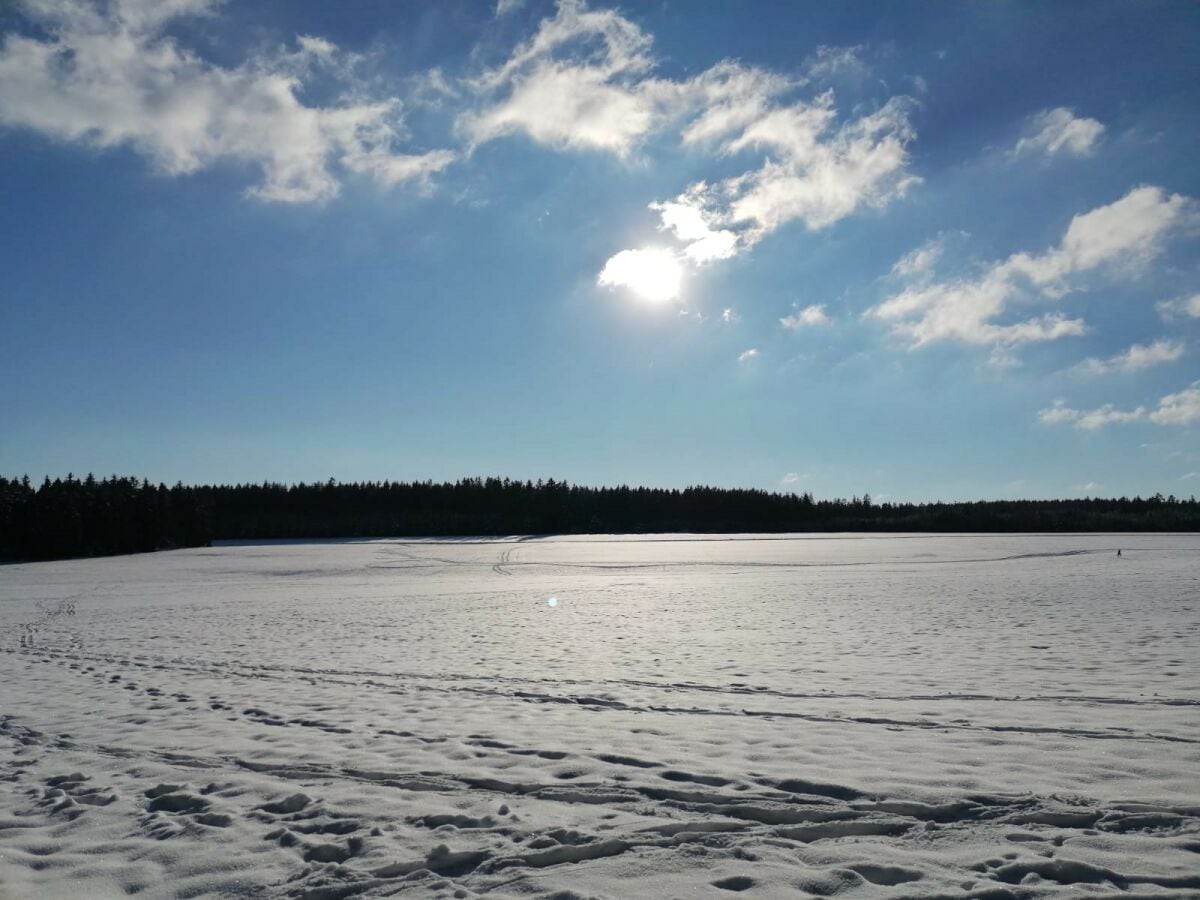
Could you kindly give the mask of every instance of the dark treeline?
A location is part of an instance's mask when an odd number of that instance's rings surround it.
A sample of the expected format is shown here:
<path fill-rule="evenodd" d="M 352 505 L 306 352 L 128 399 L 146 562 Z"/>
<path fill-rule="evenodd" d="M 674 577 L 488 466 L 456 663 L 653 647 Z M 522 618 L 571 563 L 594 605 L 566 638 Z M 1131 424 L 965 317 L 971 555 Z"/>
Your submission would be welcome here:
<path fill-rule="evenodd" d="M 920 531 L 945 532 L 1200 531 L 1200 502 L 1159 495 L 1147 498 L 985 501 L 958 503 L 874 503 L 869 496 L 817 501 L 812 495 L 723 488 L 580 487 L 551 479 L 537 482 L 475 477 L 451 483 L 415 482 L 324 483 L 287 485 L 270 483 L 227 486 L 168 486 L 115 476 L 100 480 L 90 477 L 46 480 L 36 489 L 27 479 L 0 479 L 0 558 L 32 560 L 133 552 L 202 545 L 217 539 L 316 538 L 643 532 Z"/>
<path fill-rule="evenodd" d="M 90 475 L 80 481 L 69 474 L 65 479 L 46 480 L 36 490 L 26 478 L 20 480 L 0 478 L 0 559 L 35 560 L 141 552 L 177 547 L 206 545 L 213 538 L 208 503 L 199 490 L 178 485 L 172 488 L 132 478 L 113 477 L 99 480 Z"/>

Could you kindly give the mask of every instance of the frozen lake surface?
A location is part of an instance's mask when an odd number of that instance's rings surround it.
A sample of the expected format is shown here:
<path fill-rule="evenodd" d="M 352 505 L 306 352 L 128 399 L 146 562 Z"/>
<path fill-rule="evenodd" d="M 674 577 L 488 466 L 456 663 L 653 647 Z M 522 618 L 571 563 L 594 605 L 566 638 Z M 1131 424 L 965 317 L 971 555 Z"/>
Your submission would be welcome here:
<path fill-rule="evenodd" d="M 586 897 L 1200 897 L 1200 535 L 822 536 L 808 535 L 250 544 L 118 558 L 0 566 L 0 897 L 440 897 Z"/>

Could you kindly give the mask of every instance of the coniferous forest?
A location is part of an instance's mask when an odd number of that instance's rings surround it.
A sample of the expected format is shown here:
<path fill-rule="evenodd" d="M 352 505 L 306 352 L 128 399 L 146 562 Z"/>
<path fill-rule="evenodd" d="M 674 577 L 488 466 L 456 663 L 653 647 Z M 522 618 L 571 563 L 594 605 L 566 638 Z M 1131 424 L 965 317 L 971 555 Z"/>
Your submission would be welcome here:
<path fill-rule="evenodd" d="M 775 493 L 753 489 L 710 488 L 580 487 L 552 479 L 534 482 L 496 478 L 467 478 L 455 482 L 271 483 L 224 486 L 168 486 L 128 477 L 78 478 L 70 475 L 33 486 L 29 480 L 0 478 L 0 560 L 35 560 L 116 554 L 205 545 L 214 540 L 591 533 L 688 532 L 831 532 L 854 531 L 988 532 L 1200 531 L 1200 501 L 1157 495 L 1149 498 L 1013 500 L 942 503 L 876 503 L 868 496 L 818 501 L 811 494 Z"/>

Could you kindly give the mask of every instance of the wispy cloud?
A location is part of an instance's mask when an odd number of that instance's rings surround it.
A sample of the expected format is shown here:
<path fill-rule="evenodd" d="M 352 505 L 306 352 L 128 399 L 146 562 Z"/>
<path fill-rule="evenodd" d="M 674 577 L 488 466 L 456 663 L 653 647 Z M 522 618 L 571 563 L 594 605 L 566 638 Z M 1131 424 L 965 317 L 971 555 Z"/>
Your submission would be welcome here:
<path fill-rule="evenodd" d="M 724 324 L 736 324 L 741 320 L 741 316 L 732 308 L 725 308 L 721 314 L 721 319 Z"/>
<path fill-rule="evenodd" d="M 1179 340 L 1161 339 L 1148 344 L 1134 344 L 1125 350 L 1105 359 L 1091 358 L 1084 360 L 1078 367 L 1079 371 L 1091 375 L 1102 375 L 1112 373 L 1132 373 L 1179 359 L 1184 354 L 1184 343 Z"/>
<path fill-rule="evenodd" d="M 760 356 L 760 351 L 756 348 L 749 348 L 738 355 L 738 362 L 743 364 L 752 361 Z"/>
<path fill-rule="evenodd" d="M 1063 402 L 1057 401 L 1053 406 L 1039 411 L 1038 416 L 1040 422 L 1051 425 L 1070 424 L 1081 430 L 1096 430 L 1110 424 L 1143 421 L 1146 417 L 1146 409 L 1140 406 L 1132 410 L 1118 410 L 1110 403 L 1089 411 L 1082 411 L 1067 407 Z"/>
<path fill-rule="evenodd" d="M 497 0 L 495 11 L 495 17 L 502 17 L 524 6 L 525 0 Z"/>
<path fill-rule="evenodd" d="M 1164 396 L 1159 402 L 1158 407 L 1149 415 L 1150 421 L 1165 425 L 1190 425 L 1200 420 L 1200 381 L 1196 381 L 1186 390 Z"/>
<path fill-rule="evenodd" d="M 1196 294 L 1189 297 L 1166 301 L 1162 301 L 1156 304 L 1156 309 L 1162 318 L 1168 321 L 1185 318 L 1200 318 L 1200 294 Z"/>
<path fill-rule="evenodd" d="M 794 313 L 779 319 L 780 324 L 786 329 L 795 330 L 805 327 L 823 326 L 831 324 L 833 320 L 826 314 L 824 304 L 813 304 L 798 310 Z"/>
<path fill-rule="evenodd" d="M 681 198 L 681 200 L 650 204 L 650 209 L 659 212 L 661 219 L 660 229 L 672 232 L 677 239 L 684 243 L 683 254 L 693 262 L 700 265 L 716 260 L 728 258 L 736 253 L 738 238 L 733 231 L 726 229 L 714 229 L 705 218 L 699 205 Z"/>
<path fill-rule="evenodd" d="M 542 20 L 535 35 L 517 47 L 504 63 L 474 79 L 473 86 L 487 100 L 481 109 L 461 115 L 457 125 L 474 146 L 506 135 L 524 133 L 537 142 L 556 148 L 603 150 L 625 157 L 657 123 L 659 100 L 643 81 L 653 64 L 650 54 L 651 36 L 614 10 L 590 10 L 582 0 L 560 0 L 555 16 Z"/>
<path fill-rule="evenodd" d="M 256 56 L 232 68 L 206 61 L 164 32 L 179 17 L 214 13 L 218 0 L 177 0 L 171 3 L 131 0 L 102 5 L 82 2 L 34 3 L 24 8 L 42 29 L 41 37 L 8 34 L 0 48 L 0 123 L 32 130 L 57 139 L 105 148 L 129 146 L 167 175 L 185 175 L 222 163 L 255 165 L 262 171 L 262 180 L 248 192 L 264 200 L 288 202 L 322 201 L 338 194 L 344 173 L 361 173 L 385 187 L 408 181 L 422 183 L 454 161 L 455 153 L 446 149 L 404 154 L 397 149 L 406 136 L 397 96 L 364 101 L 365 87 L 353 79 L 354 57 L 321 38 L 299 36 L 294 50 Z M 299 98 L 302 84 L 316 75 L 342 82 L 353 99 L 327 106 L 309 106 Z"/>
<path fill-rule="evenodd" d="M 1029 134 L 1018 141 L 1013 150 L 1014 155 L 1041 154 L 1052 156 L 1062 153 L 1077 156 L 1090 155 L 1106 129 L 1098 120 L 1077 116 L 1070 108 L 1060 107 L 1043 111 L 1030 118 Z"/>
<path fill-rule="evenodd" d="M 664 230 L 680 243 L 682 259 L 697 266 L 732 257 L 788 223 L 800 221 L 813 230 L 825 228 L 865 208 L 881 207 L 904 195 L 919 179 L 908 170 L 908 145 L 916 136 L 910 120 L 913 100 L 894 96 L 872 111 L 840 117 L 830 90 L 808 99 L 784 101 L 783 97 L 813 77 L 860 65 L 857 48 L 819 48 L 806 76 L 789 77 L 726 59 L 684 81 L 656 77 L 651 35 L 616 11 L 591 9 L 581 0 L 560 0 L 555 12 L 504 61 L 471 81 L 478 105 L 457 118 L 457 128 L 472 148 L 509 135 L 522 135 L 542 145 L 564 151 L 597 151 L 632 160 L 651 134 L 672 126 L 684 147 L 720 160 L 754 153 L 759 165 L 720 180 L 694 182 L 674 197 L 650 203 Z"/>
<path fill-rule="evenodd" d="M 1070 408 L 1062 401 L 1057 401 L 1050 407 L 1039 411 L 1038 418 L 1042 423 L 1051 425 L 1068 424 L 1078 429 L 1091 431 L 1113 424 L 1144 422 L 1160 425 L 1186 426 L 1200 422 L 1200 380 L 1181 391 L 1163 396 L 1152 410 L 1140 405 L 1134 409 L 1120 410 L 1110 403 L 1089 411 Z"/>
<path fill-rule="evenodd" d="M 723 136 L 746 127 L 766 114 L 779 96 L 797 86 L 799 82 L 783 75 L 725 59 L 687 81 L 679 83 L 658 82 L 657 89 L 666 96 L 672 96 L 677 111 L 683 118 L 680 136 L 682 145 L 693 148 L 708 147 Z"/>
<path fill-rule="evenodd" d="M 540 144 L 562 150 L 592 150 L 629 158 L 651 133 L 672 123 L 680 126 L 680 139 L 685 143 L 701 143 L 751 122 L 765 112 L 771 98 L 794 85 L 792 80 L 732 61 L 723 61 L 689 79 L 679 81 L 656 77 L 651 35 L 615 10 L 592 9 L 582 0 L 559 0 L 554 15 L 542 20 L 535 35 L 515 48 L 507 60 L 469 81 L 479 99 L 477 107 L 461 114 L 456 126 L 473 147 L 509 135 L 522 134 Z"/>
<path fill-rule="evenodd" d="M 808 78 L 816 80 L 826 79 L 848 69 L 862 71 L 866 68 L 862 60 L 863 45 L 843 46 L 820 45 L 806 65 L 805 72 Z"/>
<path fill-rule="evenodd" d="M 892 267 L 891 274 L 897 277 L 913 280 L 919 280 L 930 276 L 941 259 L 945 250 L 945 242 L 943 236 L 939 236 L 930 240 L 901 257 Z"/>
<path fill-rule="evenodd" d="M 911 100 L 901 97 L 892 98 L 875 112 L 839 123 L 831 91 L 810 100 L 767 109 L 761 116 L 708 135 L 722 154 L 735 154 L 750 150 L 762 151 L 767 157 L 760 167 L 712 184 L 696 183 L 674 201 L 692 207 L 710 226 L 736 230 L 740 246 L 750 246 L 781 226 L 799 219 L 812 231 L 828 227 L 864 207 L 879 207 L 906 193 L 919 179 L 907 171 L 907 144 L 916 136 L 909 120 Z"/>
<path fill-rule="evenodd" d="M 1190 198 L 1166 193 L 1159 187 L 1141 186 L 1114 202 L 1074 217 L 1058 245 L 1040 254 L 1018 253 L 987 266 L 975 277 L 936 281 L 927 278 L 928 267 L 902 261 L 897 266 L 914 269 L 915 281 L 869 310 L 867 316 L 890 324 L 893 333 L 910 341 L 913 348 L 948 340 L 999 348 L 1002 359 L 1011 348 L 1024 343 L 1053 340 L 1086 332 L 1085 322 L 1054 312 L 1016 322 L 997 321 L 1016 300 L 1057 299 L 1075 287 L 1072 278 L 1104 267 L 1116 274 L 1134 278 L 1161 251 L 1165 242 L 1192 214 L 1196 205 Z"/>
<path fill-rule="evenodd" d="M 832 93 L 828 92 L 811 101 L 771 108 L 757 97 L 749 114 L 731 107 L 719 122 L 708 122 L 704 139 L 720 155 L 733 155 L 759 149 L 767 156 L 760 167 L 715 183 L 696 182 L 672 200 L 650 204 L 660 215 L 663 228 L 671 230 L 685 244 L 683 252 L 694 264 L 732 257 L 781 227 L 799 219 L 811 230 L 826 228 L 865 207 L 881 207 L 906 193 L 919 179 L 907 171 L 907 145 L 916 135 L 909 122 L 910 100 L 895 97 L 873 113 L 838 124 Z"/>

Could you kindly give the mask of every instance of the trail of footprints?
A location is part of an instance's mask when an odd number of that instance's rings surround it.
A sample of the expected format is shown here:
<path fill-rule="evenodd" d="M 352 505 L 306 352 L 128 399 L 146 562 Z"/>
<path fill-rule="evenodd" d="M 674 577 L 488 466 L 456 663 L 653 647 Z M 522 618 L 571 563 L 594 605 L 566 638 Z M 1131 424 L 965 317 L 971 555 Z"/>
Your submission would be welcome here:
<path fill-rule="evenodd" d="M 214 808 L 214 795 L 220 795 L 221 787 L 213 782 L 196 792 L 187 784 L 161 783 L 143 792 L 146 812 L 140 822 L 152 836 L 161 839 L 176 837 L 189 831 L 189 821 L 205 826 L 217 828 L 228 828 L 233 822 L 233 816 Z"/>
<path fill-rule="evenodd" d="M 366 844 L 354 838 L 332 845 L 307 846 L 304 860 L 335 865 L 304 869 L 290 885 L 290 896 L 324 900 L 366 892 L 396 879 L 464 879 L 486 890 L 494 877 L 512 868 L 537 869 L 596 860 L 645 849 L 680 848 L 688 844 L 728 852 L 751 872 L 758 857 L 744 845 L 748 838 L 764 842 L 805 844 L 836 838 L 894 838 L 980 820 L 1021 827 L 1007 832 L 1006 839 L 1022 847 L 973 866 L 980 878 L 969 878 L 960 885 L 964 891 L 1001 900 L 1030 895 L 1006 886 L 1046 882 L 1068 886 L 1084 884 L 1125 888 L 1139 884 L 1188 890 L 1200 888 L 1200 876 L 1125 875 L 1102 867 L 1056 857 L 1056 852 L 1076 834 L 1070 831 L 1030 832 L 1030 826 L 1055 829 L 1064 818 L 1084 819 L 1103 830 L 1122 832 L 1137 828 L 1177 835 L 1195 834 L 1195 821 L 1172 811 L 1140 809 L 1082 810 L 1047 804 L 1045 798 L 977 796 L 941 806 L 857 797 L 851 802 L 826 796 L 833 793 L 858 794 L 847 787 L 794 781 L 775 784 L 780 790 L 743 800 L 720 794 L 633 789 L 633 797 L 659 799 L 676 811 L 712 817 L 651 826 L 615 837 L 569 829 L 527 830 L 509 803 L 518 798 L 555 799 L 552 788 L 542 785 L 469 784 L 470 789 L 511 795 L 492 815 L 441 814 L 409 817 L 408 824 L 433 830 L 467 849 L 454 850 L 444 842 L 422 857 L 357 871 L 341 865 L 361 853 Z M 863 883 L 895 887 L 920 881 L 925 875 L 918 869 L 863 861 L 823 870 L 808 887 L 817 894 L 836 893 Z M 620 806 L 621 800 L 603 785 L 591 785 L 569 796 L 558 796 L 566 802 Z M 712 886 L 736 893 L 757 884 L 751 873 L 715 879 Z M 294 794 L 279 809 L 298 820 L 310 799 Z M 268 836 L 301 845 L 294 825 Z M 483 836 L 510 842 L 507 850 L 496 842 L 480 847 Z M 1200 842 L 1183 842 L 1182 848 L 1200 853 Z M 1024 848 L 1038 844 L 1033 856 Z"/>
<path fill-rule="evenodd" d="M 997 899 L 1031 896 L 1023 885 L 1089 885 L 1120 890 L 1142 885 L 1165 890 L 1200 891 L 1200 875 L 1168 876 L 1121 872 L 1057 855 L 1077 836 L 1137 832 L 1172 842 L 1182 850 L 1200 855 L 1200 811 L 1131 804 L 1100 806 L 1079 798 L 973 795 L 938 804 L 869 796 L 848 786 L 797 779 L 771 779 L 751 773 L 742 781 L 673 769 L 656 761 L 605 753 L 594 758 L 633 773 L 637 782 L 621 775 L 567 785 L 537 781 L 522 783 L 455 773 L 386 773 L 317 765 L 271 766 L 233 759 L 207 760 L 207 768 L 240 768 L 279 778 L 318 784 L 350 779 L 387 789 L 431 791 L 473 799 L 494 796 L 493 814 L 447 813 L 408 816 L 407 826 L 437 833 L 443 841 L 424 854 L 404 860 L 405 839 L 394 823 L 381 828 L 296 790 L 255 806 L 247 803 L 246 789 L 229 780 L 196 787 L 187 782 L 158 784 L 126 798 L 81 772 L 51 776 L 26 791 L 34 803 L 26 816 L 41 814 L 49 825 L 94 813 L 133 813 L 140 831 L 151 838 L 205 840 L 210 829 L 225 829 L 238 822 L 260 828 L 261 839 L 297 856 L 297 872 L 273 891 L 310 900 L 347 897 L 399 882 L 432 886 L 441 883 L 462 891 L 485 888 L 509 872 L 581 863 L 642 851 L 702 847 L 741 862 L 746 873 L 712 880 L 717 889 L 738 893 L 754 887 L 755 842 L 798 847 L 828 840 L 864 841 L 862 862 L 814 870 L 812 890 L 823 893 L 868 884 L 891 886 L 921 882 L 921 870 L 870 862 L 872 842 L 926 839 L 934 832 L 983 824 L 996 829 L 1018 849 L 979 862 L 961 888 Z M 607 807 L 601 821 L 644 811 L 650 800 L 657 816 L 676 815 L 679 820 L 613 833 L 614 825 L 599 824 L 592 833 L 559 827 L 541 829 L 524 824 L 519 810 L 526 800 Z M 7 716 L 0 719 L 0 734 L 14 749 L 13 778 L 19 778 L 31 762 L 18 757 L 64 750 L 60 739 L 34 731 Z M 484 733 L 462 738 L 465 746 L 559 763 L 573 754 L 508 744 Z M 379 866 L 380 853 L 403 857 Z"/>
<path fill-rule="evenodd" d="M 537 691 L 491 687 L 396 682 L 388 683 L 354 677 L 369 673 L 339 673 L 340 678 L 317 670 L 260 671 L 248 666 L 244 672 L 220 663 L 213 668 L 198 668 L 175 660 L 154 662 L 118 656 L 86 657 L 78 653 L 39 647 L 17 651 L 46 663 L 56 663 L 117 685 L 130 692 L 140 691 L 139 684 L 117 673 L 105 676 L 97 666 L 84 663 L 88 660 L 103 664 L 137 668 L 145 674 L 160 669 L 174 674 L 196 672 L 262 679 L 290 675 L 313 683 L 350 684 L 361 690 L 383 690 L 393 693 L 457 693 L 494 697 L 534 704 L 571 704 L 598 711 L 609 709 L 637 713 L 695 715 L 726 717 L 749 716 L 823 722 L 870 727 L 1006 732 L 1050 733 L 1087 739 L 1146 741 L 1200 744 L 1200 739 L 1176 734 L 1141 733 L 1118 729 L 1041 728 L 1024 725 L 1004 725 L 962 720 L 948 721 L 933 718 L 901 719 L 891 717 L 831 715 L 819 713 L 738 708 L 709 708 L 692 705 L 634 705 L 604 696 L 541 693 Z M 257 707 L 246 707 L 242 712 L 262 725 L 310 727 L 337 734 L 350 734 L 352 729 L 307 715 L 286 719 Z M 1098 702 L 1145 703 L 1149 705 L 1192 705 L 1200 701 L 1172 698 L 1141 701 L 1094 699 Z M 718 689 L 710 686 L 680 684 L 656 685 L 640 682 L 628 683 L 672 690 L 711 692 Z M 232 711 L 234 707 L 219 697 L 211 697 L 207 707 L 215 712 Z M 169 695 L 179 703 L 192 703 L 192 698 L 182 691 Z M 143 692 L 154 698 L 164 696 L 158 688 L 145 688 Z M 133 724 L 145 724 L 150 720 L 136 719 Z M 380 677 L 398 678 L 379 672 Z M 584 684 L 567 680 L 564 684 Z"/>
<path fill-rule="evenodd" d="M 573 704 L 599 710 L 609 708 L 629 712 L 682 714 L 725 717 L 740 716 L 783 718 L 869 727 L 1056 734 L 1087 739 L 1148 741 L 1200 744 L 1200 739 L 1179 734 L 1142 733 L 1121 728 L 1096 730 L 1062 727 L 1041 727 L 941 719 L 927 715 L 915 717 L 858 716 L 766 709 L 688 705 L 636 705 L 601 696 L 549 693 L 524 689 L 520 685 L 540 681 L 557 686 L 585 686 L 592 683 L 566 679 L 490 678 L 490 682 L 513 682 L 513 688 L 454 683 L 481 680 L 477 677 L 442 673 L 435 676 L 418 674 L 354 671 L 338 672 L 290 667 L 277 667 L 197 661 L 193 662 L 156 657 L 84 656 L 76 650 L 32 646 L 6 652 L 20 652 L 96 675 L 96 666 L 83 666 L 84 661 L 148 670 L 166 670 L 175 673 L 196 673 L 257 679 L 296 677 L 316 683 L 354 684 L 357 689 L 402 692 L 458 693 L 496 697 L 535 704 Z M 594 684 L 613 687 L 630 686 L 651 688 L 668 692 L 735 694 L 821 700 L 868 697 L 860 694 L 828 695 L 793 694 L 735 683 L 726 686 L 621 680 Z M 930 701 L 946 699 L 1016 700 L 1159 706 L 1190 706 L 1200 704 L 1200 700 L 1185 698 L 1150 698 L 1142 699 L 1065 696 L 1013 698 L 950 694 L 945 696 L 881 697 L 873 699 Z M 267 713 L 259 717 L 264 725 L 296 724 L 343 734 L 339 726 L 317 720 L 280 722 Z M 125 684 L 125 690 L 137 690 L 136 684 Z M 109 676 L 114 683 L 120 676 Z"/>
<path fill-rule="evenodd" d="M 38 603 L 37 608 L 42 614 L 39 618 L 31 621 L 17 624 L 18 647 L 22 649 L 33 649 L 39 645 L 42 632 L 61 624 L 60 620 L 66 617 L 73 617 L 77 614 L 75 598 L 67 598 L 54 604 Z M 70 651 L 78 651 L 83 649 L 82 637 L 74 629 L 68 629 L 66 649 Z"/>
<path fill-rule="evenodd" d="M 45 810 L 52 816 L 60 816 L 69 821 L 78 817 L 84 813 L 87 807 L 106 806 L 116 801 L 117 797 L 110 788 L 91 785 L 89 777 L 77 772 L 47 778 L 41 788 L 31 788 L 28 793 L 35 798 L 35 803 L 38 808 Z"/>
<path fill-rule="evenodd" d="M 82 772 L 53 775 L 25 790 L 33 803 L 26 817 L 43 816 L 47 824 L 73 821 L 86 814 L 133 814 L 141 833 L 159 840 L 200 839 L 238 823 L 260 827 L 263 839 L 298 857 L 296 875 L 272 892 L 315 900 L 334 900 L 401 883 L 453 887 L 456 896 L 468 896 L 468 884 L 483 888 L 512 871 L 583 863 L 644 850 L 701 847 L 729 854 L 745 865 L 746 873 L 714 879 L 711 886 L 735 894 L 755 887 L 753 842 L 799 847 L 822 841 L 863 841 L 863 856 L 870 856 L 870 841 L 908 841 L 941 830 L 983 825 L 1003 829 L 1003 837 L 1020 848 L 979 862 L 961 886 L 966 893 L 1000 899 L 1030 896 L 1028 884 L 1088 885 L 1127 891 L 1140 885 L 1163 890 L 1200 891 L 1200 876 L 1127 873 L 1059 856 L 1072 839 L 1083 835 L 1140 833 L 1167 841 L 1186 852 L 1200 855 L 1200 810 L 1128 804 L 1101 806 L 1082 798 L 974 795 L 939 804 L 873 797 L 846 786 L 799 779 L 772 779 L 749 772 L 742 780 L 676 769 L 659 762 L 616 753 L 596 753 L 590 759 L 613 767 L 599 779 L 586 779 L 567 751 L 519 746 L 482 733 L 456 737 L 380 728 L 377 737 L 431 744 L 458 741 L 480 758 L 499 753 L 555 763 L 547 781 L 517 782 L 452 772 L 382 773 L 311 764 L 271 767 L 232 758 L 192 761 L 195 767 L 250 770 L 284 780 L 314 783 L 349 779 L 399 791 L 429 791 L 476 800 L 492 795 L 496 811 L 487 815 L 433 814 L 407 817 L 408 827 L 436 832 L 443 841 L 425 854 L 377 866 L 380 853 L 404 855 L 405 840 L 393 824 L 384 829 L 334 809 L 302 792 L 285 793 L 271 801 L 248 807 L 236 783 L 162 783 L 126 798 Z M 153 711 L 180 704 L 190 711 L 206 710 L 262 727 L 299 726 L 344 735 L 352 730 L 317 718 L 278 715 L 260 707 L 235 704 L 215 696 L 200 702 L 184 691 L 169 693 L 120 673 L 109 673 L 71 653 L 52 652 L 34 643 L 41 622 L 23 631 L 19 651 L 29 658 L 56 664 L 124 692 Z M 525 825 L 516 809 L 525 800 L 607 807 L 601 819 L 643 814 L 650 803 L 658 816 L 679 816 L 677 821 L 614 834 L 615 826 L 600 824 L 593 834 L 559 827 L 539 830 Z M 38 756 L 78 747 L 70 734 L 41 734 L 7 715 L 0 717 L 0 735 L 14 750 L 0 780 L 24 783 Z M 833 894 L 858 885 L 918 885 L 924 875 L 918 869 L 864 862 L 824 869 L 812 892 Z M 144 674 L 167 666 L 111 657 L 107 662 L 135 668 Z M 604 709 L 607 700 L 587 697 L 561 700 Z M 65 601 L 47 613 L 50 620 L 75 613 Z M 163 753 L 157 761 L 183 763 L 180 755 Z"/>
<path fill-rule="evenodd" d="M 795 781 L 774 783 L 774 790 L 737 797 L 723 793 L 634 786 L 616 792 L 602 784 L 581 785 L 569 795 L 543 784 L 479 784 L 477 779 L 440 775 L 443 788 L 504 794 L 493 815 L 436 814 L 408 817 L 408 825 L 437 832 L 451 843 L 471 842 L 471 848 L 454 850 L 444 842 L 422 857 L 361 869 L 351 865 L 383 832 L 297 791 L 249 809 L 236 803 L 243 791 L 234 785 L 212 783 L 197 789 L 186 783 L 163 783 L 141 792 L 138 823 L 146 835 L 161 840 L 186 836 L 204 840 L 204 828 L 228 828 L 236 816 L 263 826 L 263 838 L 297 854 L 303 866 L 283 888 L 289 896 L 316 899 L 351 896 L 398 879 L 488 879 L 511 868 L 537 869 L 600 859 L 648 848 L 676 848 L 691 844 L 732 852 L 752 872 L 756 854 L 738 843 L 750 839 L 805 843 L 838 838 L 900 838 L 912 832 L 982 820 L 1021 827 L 1006 835 L 1012 842 L 1045 844 L 1033 858 L 1015 851 L 976 864 L 980 879 L 962 887 L 998 886 L 989 897 L 1019 897 L 1001 886 L 1028 883 L 1030 877 L 1063 885 L 1086 884 L 1124 888 L 1139 884 L 1182 889 L 1200 889 L 1200 876 L 1165 877 L 1122 873 L 1053 855 L 1077 833 L 1124 832 L 1135 829 L 1183 837 L 1196 834 L 1196 820 L 1176 811 L 1142 808 L 1104 810 L 1048 804 L 1046 798 L 973 797 L 941 805 L 869 799 L 841 786 Z M 523 797 L 619 807 L 654 799 L 687 818 L 614 837 L 562 828 L 527 830 L 510 803 Z M 48 778 L 41 787 L 28 790 L 47 817 L 73 820 L 93 807 L 106 807 L 118 801 L 116 793 L 79 772 Z M 840 867 L 831 878 L 897 886 L 922 879 L 920 870 L 863 862 Z M 757 882 L 748 874 L 713 880 L 713 886 L 738 893 Z M 368 778 L 391 787 L 392 779 L 347 771 L 314 772 L 310 766 L 307 776 Z M 660 773 L 668 782 L 704 783 L 705 777 L 667 771 Z M 1182 847 L 1200 853 L 1200 840 L 1181 843 Z M 510 842 L 510 851 L 496 849 L 495 838 Z M 490 847 L 477 846 L 483 835 L 494 840 Z M 851 801 L 827 796 L 835 793 L 854 795 Z M 1036 826 L 1067 830 L 1031 832 Z M 1074 833 L 1080 823 L 1095 826 Z M 639 760 L 636 769 L 652 767 Z"/>

